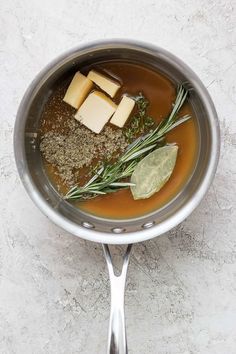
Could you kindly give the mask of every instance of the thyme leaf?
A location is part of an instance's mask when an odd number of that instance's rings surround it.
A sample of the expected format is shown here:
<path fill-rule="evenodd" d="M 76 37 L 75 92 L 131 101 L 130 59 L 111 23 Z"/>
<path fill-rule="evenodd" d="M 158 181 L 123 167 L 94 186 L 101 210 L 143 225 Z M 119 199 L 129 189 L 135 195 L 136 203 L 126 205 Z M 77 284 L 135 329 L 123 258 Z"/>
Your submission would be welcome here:
<path fill-rule="evenodd" d="M 147 115 L 147 111 L 149 104 L 149 102 L 145 96 L 140 91 L 139 95 L 131 97 L 135 100 L 137 107 L 137 113 L 131 118 L 130 122 L 124 131 L 124 135 L 127 141 L 130 143 L 133 139 L 146 132 L 153 126 L 155 122 L 154 122 L 153 118 Z"/>

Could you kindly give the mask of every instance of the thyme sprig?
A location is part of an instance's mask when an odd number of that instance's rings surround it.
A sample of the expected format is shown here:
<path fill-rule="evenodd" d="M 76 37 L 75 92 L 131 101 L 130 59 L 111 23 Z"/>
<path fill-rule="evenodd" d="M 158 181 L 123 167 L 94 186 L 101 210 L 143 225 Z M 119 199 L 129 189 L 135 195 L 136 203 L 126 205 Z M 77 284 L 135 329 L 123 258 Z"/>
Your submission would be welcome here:
<path fill-rule="evenodd" d="M 134 184 L 127 181 L 127 178 L 131 176 L 135 167 L 140 160 L 142 158 L 155 149 L 163 145 L 163 140 L 168 132 L 192 117 L 189 115 L 185 115 L 178 119 L 178 113 L 183 105 L 189 92 L 182 85 L 177 88 L 177 95 L 170 115 L 163 119 L 155 129 L 147 134 L 137 139 L 131 144 L 120 158 L 116 162 L 109 164 L 104 164 L 84 186 L 74 186 L 64 197 L 64 199 L 86 199 L 105 194 L 115 192 L 121 189 L 128 188 Z"/>
<path fill-rule="evenodd" d="M 153 126 L 155 122 L 154 122 L 153 118 L 147 115 L 147 111 L 149 104 L 149 102 L 142 92 L 141 92 L 136 96 L 132 97 L 136 103 L 137 108 L 137 112 L 132 118 L 127 126 L 124 130 L 124 135 L 129 143 L 135 138 L 139 135 L 143 134 Z"/>

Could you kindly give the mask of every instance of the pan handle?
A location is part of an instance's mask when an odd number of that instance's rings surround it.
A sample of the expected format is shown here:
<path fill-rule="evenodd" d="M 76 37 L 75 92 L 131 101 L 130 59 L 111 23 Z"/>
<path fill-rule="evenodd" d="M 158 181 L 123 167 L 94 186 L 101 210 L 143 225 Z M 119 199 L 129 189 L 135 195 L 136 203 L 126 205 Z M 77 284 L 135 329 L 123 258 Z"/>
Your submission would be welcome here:
<path fill-rule="evenodd" d="M 130 254 L 132 246 L 130 243 L 127 248 L 125 254 L 123 258 L 123 264 L 121 272 L 119 276 L 115 275 L 114 271 L 114 267 L 112 261 L 111 253 L 107 244 L 103 244 L 103 248 L 106 261 L 108 269 L 110 281 L 111 301 L 110 315 L 108 337 L 108 343 L 107 354 L 128 354 L 128 353 L 125 324 L 124 307 L 124 297 L 125 289 L 126 277 Z"/>

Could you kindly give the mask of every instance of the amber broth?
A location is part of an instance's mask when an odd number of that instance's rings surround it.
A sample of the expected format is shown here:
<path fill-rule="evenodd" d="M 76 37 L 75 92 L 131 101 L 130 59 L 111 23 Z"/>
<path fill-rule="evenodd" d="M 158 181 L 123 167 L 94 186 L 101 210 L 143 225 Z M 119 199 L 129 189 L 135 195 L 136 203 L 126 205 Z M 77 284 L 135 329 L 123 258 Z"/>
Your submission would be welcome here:
<path fill-rule="evenodd" d="M 181 112 L 181 114 L 189 113 L 194 118 L 176 128 L 168 134 L 167 141 L 171 143 L 175 142 L 179 147 L 178 157 L 174 171 L 170 179 L 160 191 L 148 199 L 142 200 L 134 200 L 130 191 L 125 190 L 88 200 L 73 203 L 79 208 L 87 212 L 101 217 L 121 219 L 134 218 L 151 212 L 160 208 L 176 196 L 192 172 L 196 158 L 197 152 L 197 125 L 192 108 L 187 102 Z M 112 61 L 99 64 L 96 69 L 107 71 L 118 77 L 122 81 L 122 86 L 115 98 L 116 103 L 118 103 L 123 93 L 128 93 L 136 96 L 141 90 L 148 99 L 150 103 L 148 113 L 159 122 L 164 117 L 171 111 L 171 105 L 175 98 L 175 87 L 171 81 L 161 74 L 149 68 L 132 63 Z M 59 115 L 64 117 L 64 119 L 73 119 L 74 110 L 62 101 L 62 95 L 66 88 L 62 86 L 62 90 L 59 89 L 55 91 L 46 104 L 42 119 L 44 123 L 42 127 L 42 132 L 49 130 Z M 49 178 L 55 187 L 63 193 L 66 189 L 56 172 L 54 167 L 44 161 L 45 167 Z M 89 68 L 85 68 L 82 72 L 87 74 Z"/>

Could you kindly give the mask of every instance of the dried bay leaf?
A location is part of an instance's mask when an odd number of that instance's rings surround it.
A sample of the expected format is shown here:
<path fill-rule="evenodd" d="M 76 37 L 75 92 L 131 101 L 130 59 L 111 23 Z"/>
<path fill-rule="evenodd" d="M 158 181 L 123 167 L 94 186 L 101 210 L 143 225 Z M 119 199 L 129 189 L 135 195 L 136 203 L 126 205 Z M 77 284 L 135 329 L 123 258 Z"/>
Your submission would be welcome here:
<path fill-rule="evenodd" d="M 155 193 L 159 191 L 169 179 L 174 169 L 176 161 L 178 150 L 178 146 L 174 145 L 167 145 L 163 147 L 158 149 L 157 149 L 149 154 L 138 163 L 131 177 L 130 182 L 136 185 L 131 187 L 131 191 L 134 199 L 145 199 L 151 197 Z"/>

